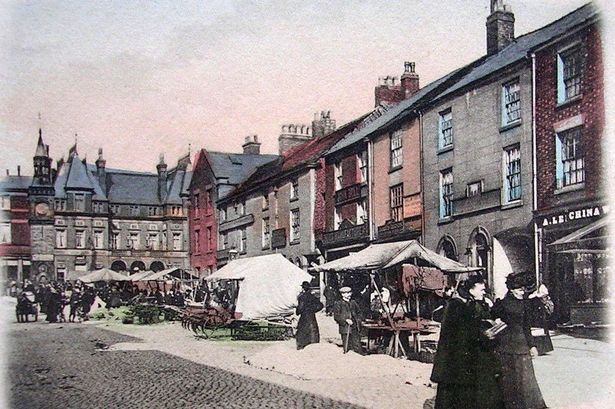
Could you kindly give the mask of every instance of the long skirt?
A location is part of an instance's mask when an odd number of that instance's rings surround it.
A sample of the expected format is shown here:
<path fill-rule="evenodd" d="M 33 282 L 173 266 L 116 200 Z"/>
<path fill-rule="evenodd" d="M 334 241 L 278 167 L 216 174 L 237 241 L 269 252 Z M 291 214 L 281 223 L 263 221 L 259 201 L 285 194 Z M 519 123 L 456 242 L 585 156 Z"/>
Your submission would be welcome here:
<path fill-rule="evenodd" d="M 438 383 L 434 409 L 476 409 L 476 389 L 475 385 L 469 384 Z"/>
<path fill-rule="evenodd" d="M 530 354 L 513 354 L 499 353 L 498 356 L 500 360 L 502 373 L 501 372 L 500 384 L 503 398 L 506 409 L 543 409 L 547 407 L 545 403 L 535 376 L 532 360 Z"/>
<path fill-rule="evenodd" d="M 296 339 L 297 349 L 301 349 L 310 344 L 315 343 L 319 343 L 320 338 L 319 335 L 319 330 L 316 318 L 314 313 L 305 313 L 300 316 L 297 326 Z"/>

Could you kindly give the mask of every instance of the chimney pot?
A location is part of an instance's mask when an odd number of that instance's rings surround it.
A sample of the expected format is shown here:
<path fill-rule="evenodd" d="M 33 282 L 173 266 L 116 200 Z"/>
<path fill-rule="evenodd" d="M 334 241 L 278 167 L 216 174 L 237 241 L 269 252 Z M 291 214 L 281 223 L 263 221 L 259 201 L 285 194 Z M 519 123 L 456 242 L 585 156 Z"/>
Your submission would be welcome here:
<path fill-rule="evenodd" d="M 17 167 L 17 176 L 21 176 L 21 167 L 19 164 Z"/>

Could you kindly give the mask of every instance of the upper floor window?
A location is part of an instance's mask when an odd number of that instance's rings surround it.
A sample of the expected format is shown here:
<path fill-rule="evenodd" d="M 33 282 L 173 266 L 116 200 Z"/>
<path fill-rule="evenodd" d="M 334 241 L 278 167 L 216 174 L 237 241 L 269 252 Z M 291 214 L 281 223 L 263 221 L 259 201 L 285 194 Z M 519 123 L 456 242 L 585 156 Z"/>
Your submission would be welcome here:
<path fill-rule="evenodd" d="M 361 183 L 365 183 L 367 180 L 367 151 L 361 151 L 361 152 L 357 154 L 358 176 L 358 182 Z"/>
<path fill-rule="evenodd" d="M 158 250 L 159 246 L 159 235 L 156 231 L 156 233 L 150 232 L 147 237 L 146 240 L 146 247 L 153 250 Z M 197 233 L 198 235 L 198 230 Z M 197 242 L 198 244 L 198 239 Z"/>
<path fill-rule="evenodd" d="M 114 215 L 118 215 L 120 212 L 120 205 L 114 204 L 115 205 L 110 205 L 110 210 Z"/>
<path fill-rule="evenodd" d="M 244 216 L 245 214 L 245 202 L 240 202 L 236 204 L 236 212 L 238 216 Z"/>
<path fill-rule="evenodd" d="M 220 211 L 219 215 L 220 219 L 220 222 L 225 222 L 227 218 L 227 213 L 226 208 L 221 208 Z"/>
<path fill-rule="evenodd" d="M 55 199 L 55 211 L 65 211 L 66 209 L 66 200 L 64 199 Z"/>
<path fill-rule="evenodd" d="M 103 231 L 99 230 L 95 230 L 97 231 L 94 231 L 94 248 L 97 249 L 102 249 L 104 246 L 104 236 Z"/>
<path fill-rule="evenodd" d="M 515 201 L 521 199 L 521 166 L 520 149 L 518 145 L 504 150 L 504 178 L 503 183 L 504 193 L 504 199 L 505 203 Z"/>
<path fill-rule="evenodd" d="M 212 229 L 211 227 L 207 227 L 206 232 L 206 249 L 207 251 L 212 250 Z"/>
<path fill-rule="evenodd" d="M 128 247 L 131 249 L 138 249 L 139 247 L 139 233 L 137 232 L 130 232 L 128 238 Z"/>
<path fill-rule="evenodd" d="M 453 124 L 452 111 L 450 108 L 441 112 L 439 115 L 438 140 L 438 148 L 442 149 L 452 145 L 453 143 Z"/>
<path fill-rule="evenodd" d="M 518 79 L 503 85 L 502 90 L 502 114 L 501 112 L 502 121 L 501 125 L 504 126 L 512 124 L 520 120 L 521 119 L 520 92 L 520 86 Z"/>
<path fill-rule="evenodd" d="M 173 232 L 173 250 L 176 251 L 181 251 L 183 247 L 182 244 L 182 233 L 180 232 Z"/>
<path fill-rule="evenodd" d="M 294 200 L 298 199 L 299 195 L 299 186 L 298 179 L 293 179 L 291 183 L 290 196 L 290 200 Z"/>
<path fill-rule="evenodd" d="M 390 188 L 390 219 L 394 221 L 403 221 L 403 184 L 399 184 Z"/>
<path fill-rule="evenodd" d="M 368 218 L 367 213 L 367 199 L 362 199 L 361 201 L 357 202 L 356 215 L 356 224 L 358 225 L 366 223 Z"/>
<path fill-rule="evenodd" d="M 390 139 L 390 164 L 391 170 L 402 166 L 403 162 L 402 140 L 403 134 L 401 130 L 397 130 L 391 134 Z"/>
<path fill-rule="evenodd" d="M 10 205 L 10 196 L 6 196 L 2 195 L 4 196 L 0 196 L 0 209 L 6 210 L 10 210 L 11 206 Z"/>
<path fill-rule="evenodd" d="M 472 197 L 480 195 L 482 192 L 482 185 L 483 187 L 482 181 L 476 181 L 478 182 L 473 182 L 468 184 L 466 190 L 466 197 Z"/>
<path fill-rule="evenodd" d="M 262 247 L 265 248 L 269 248 L 270 246 L 270 227 L 269 218 L 267 217 L 262 219 Z"/>
<path fill-rule="evenodd" d="M 131 205 L 133 206 L 130 206 L 130 215 L 133 216 L 138 216 L 139 214 L 139 206 L 135 205 Z"/>
<path fill-rule="evenodd" d="M 85 211 L 85 198 L 84 194 L 74 194 L 74 211 L 78 211 L 82 212 Z"/>
<path fill-rule="evenodd" d="M 183 212 L 182 211 L 182 206 L 172 206 L 171 209 L 171 214 L 174 216 L 182 216 Z"/>
<path fill-rule="evenodd" d="M 299 209 L 293 209 L 295 210 L 291 210 L 290 214 L 291 224 L 290 222 L 291 227 L 290 232 L 290 241 L 292 242 L 299 241 L 300 239 L 300 214 Z"/>
<path fill-rule="evenodd" d="M 118 232 L 112 232 L 111 237 L 111 245 L 112 249 L 119 249 L 120 247 L 120 233 Z"/>
<path fill-rule="evenodd" d="M 11 223 L 9 222 L 4 222 L 0 223 L 0 243 L 11 243 L 12 238 L 11 237 Z"/>
<path fill-rule="evenodd" d="M 341 160 L 337 162 L 335 162 L 334 166 L 335 191 L 342 189 L 343 185 L 343 172 Z"/>
<path fill-rule="evenodd" d="M 56 247 L 59 248 L 66 248 L 67 242 L 67 232 L 64 228 L 63 230 L 57 230 L 56 233 Z"/>
<path fill-rule="evenodd" d="M 149 207 L 148 208 L 148 216 L 157 216 L 159 214 L 159 210 L 158 207 L 151 206 Z"/>
<path fill-rule="evenodd" d="M 334 213 L 334 229 L 338 231 L 339 227 L 343 220 L 342 212 L 341 207 L 336 207 Z"/>
<path fill-rule="evenodd" d="M 193 211 L 194 217 L 199 217 L 200 215 L 200 195 L 198 194 L 194 194 L 193 197 L 193 205 L 194 213 Z"/>
<path fill-rule="evenodd" d="M 262 210 L 267 210 L 269 207 L 269 197 L 268 193 L 264 193 L 262 199 Z"/>
<path fill-rule="evenodd" d="M 85 248 L 85 231 L 83 230 L 78 230 L 76 231 L 75 232 L 75 247 L 78 248 Z"/>
<path fill-rule="evenodd" d="M 579 44 L 559 53 L 557 57 L 557 103 L 563 103 L 577 96 L 581 95 L 582 91 L 581 87 L 584 68 L 584 49 Z"/>
<path fill-rule="evenodd" d="M 585 181 L 584 154 L 582 147 L 582 127 L 578 127 L 556 134 L 556 184 L 558 189 L 568 186 L 582 183 Z"/>
<path fill-rule="evenodd" d="M 452 215 L 453 181 L 453 176 L 452 169 L 448 169 L 440 172 L 440 198 L 439 215 L 441 219 L 453 216 Z"/>
<path fill-rule="evenodd" d="M 224 250 L 227 249 L 228 240 L 228 236 L 227 233 L 220 233 L 219 248 L 220 250 Z"/>

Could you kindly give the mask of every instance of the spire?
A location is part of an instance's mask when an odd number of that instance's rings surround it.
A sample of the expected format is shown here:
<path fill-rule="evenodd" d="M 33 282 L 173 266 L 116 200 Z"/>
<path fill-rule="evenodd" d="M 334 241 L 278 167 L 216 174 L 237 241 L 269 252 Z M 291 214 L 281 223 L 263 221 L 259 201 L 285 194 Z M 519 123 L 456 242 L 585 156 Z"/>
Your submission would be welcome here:
<path fill-rule="evenodd" d="M 35 157 L 43 157 L 48 156 L 48 149 L 44 143 L 42 137 L 42 131 L 39 127 L 39 136 L 36 150 Z"/>

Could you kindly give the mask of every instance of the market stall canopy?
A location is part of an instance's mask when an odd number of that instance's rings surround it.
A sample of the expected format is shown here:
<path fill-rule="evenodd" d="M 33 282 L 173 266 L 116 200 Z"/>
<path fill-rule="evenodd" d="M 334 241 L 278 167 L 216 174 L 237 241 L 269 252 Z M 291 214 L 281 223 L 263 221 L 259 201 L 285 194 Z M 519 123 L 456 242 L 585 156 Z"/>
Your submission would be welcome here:
<path fill-rule="evenodd" d="M 169 268 L 171 269 L 167 269 L 159 271 L 153 274 L 147 276 L 141 279 L 141 280 L 146 281 L 153 281 L 164 280 L 166 275 L 171 277 L 171 279 L 174 278 L 172 274 L 181 269 L 177 268 Z"/>
<path fill-rule="evenodd" d="M 465 273 L 482 270 L 478 267 L 469 267 L 440 255 L 426 248 L 415 240 L 387 243 L 373 244 L 363 250 L 345 257 L 321 265 L 313 267 L 315 271 L 331 271 L 338 272 L 352 270 L 359 271 L 363 270 L 368 271 L 376 269 L 387 268 L 416 259 L 422 265 L 435 267 L 446 273 Z"/>
<path fill-rule="evenodd" d="M 306 281 L 311 281 L 312 276 L 286 259 L 280 253 L 261 256 L 237 259 L 232 261 L 206 278 L 208 280 L 241 280 L 235 312 L 240 313 L 243 320 L 253 320 L 288 314 L 297 305 L 297 297 L 301 290 L 301 282 Z"/>
<path fill-rule="evenodd" d="M 144 270 L 146 271 L 141 271 L 130 276 L 128 277 L 132 280 L 130 281 L 143 281 L 148 276 L 155 274 L 155 272 L 150 270 Z"/>
<path fill-rule="evenodd" d="M 102 269 L 93 271 L 85 275 L 77 278 L 85 283 L 90 283 L 103 281 L 107 282 L 112 281 L 131 281 L 130 277 L 124 275 L 107 268 Z"/>

